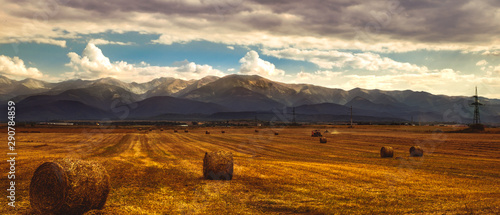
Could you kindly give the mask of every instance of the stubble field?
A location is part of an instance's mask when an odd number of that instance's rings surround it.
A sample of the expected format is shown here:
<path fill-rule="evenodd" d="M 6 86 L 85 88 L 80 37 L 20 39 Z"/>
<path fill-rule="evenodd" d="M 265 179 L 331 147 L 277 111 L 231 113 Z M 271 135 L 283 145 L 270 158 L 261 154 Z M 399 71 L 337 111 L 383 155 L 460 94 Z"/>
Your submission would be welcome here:
<path fill-rule="evenodd" d="M 18 155 L 16 164 L 17 208 L 7 207 L 7 199 L 3 198 L 0 214 L 31 214 L 29 199 L 29 184 L 35 169 L 44 162 L 67 157 L 98 161 L 105 167 L 111 178 L 111 191 L 104 209 L 91 211 L 87 214 L 335 214 L 500 214 L 500 129 L 490 129 L 488 134 L 436 133 L 437 128 L 444 131 L 456 129 L 450 128 L 423 126 L 358 126 L 353 129 L 341 126 L 328 126 L 284 128 L 189 128 L 189 133 L 174 133 L 172 128 L 139 131 L 135 128 L 103 129 L 96 126 L 77 128 L 19 128 L 16 137 Z M 226 149 L 234 154 L 234 176 L 232 181 L 212 181 L 202 179 L 202 165 L 205 152 Z M 313 129 L 329 130 L 327 144 L 319 143 L 319 138 L 310 136 Z M 425 150 L 423 158 L 409 157 L 409 147 L 419 144 Z M 392 146 L 395 152 L 394 158 L 380 158 L 379 150 L 383 146 Z M 1 182 L 5 194 L 9 164 L 4 161 L 0 165 L 3 172 Z M 1 132 L 0 139 L 6 142 L 7 134 Z M 18 133 L 22 131 L 40 131 L 40 133 Z M 207 129 L 211 134 L 204 134 Z"/>

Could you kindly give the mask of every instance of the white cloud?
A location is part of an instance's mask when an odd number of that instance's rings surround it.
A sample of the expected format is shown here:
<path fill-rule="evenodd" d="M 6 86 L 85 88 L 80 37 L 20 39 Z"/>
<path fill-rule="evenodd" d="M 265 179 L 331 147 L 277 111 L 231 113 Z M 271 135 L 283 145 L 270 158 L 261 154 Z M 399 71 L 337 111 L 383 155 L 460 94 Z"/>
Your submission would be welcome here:
<path fill-rule="evenodd" d="M 295 60 L 306 61 L 313 63 L 324 69 L 340 68 L 349 67 L 355 69 L 359 69 L 371 71 L 387 71 L 395 73 L 398 72 L 425 72 L 429 70 L 424 66 L 418 66 L 413 64 L 398 62 L 386 57 L 381 57 L 380 55 L 368 52 L 362 53 L 341 52 L 336 50 L 329 51 L 313 50 L 302 50 L 294 48 L 287 48 L 289 49 L 274 50 L 264 49 L 263 54 L 279 58 L 283 58 Z"/>
<path fill-rule="evenodd" d="M 242 58 L 241 58 L 239 62 L 241 63 L 239 74 L 252 75 L 259 75 L 261 76 L 270 78 L 275 77 L 280 77 L 285 75 L 285 72 L 283 70 L 277 69 L 276 70 L 275 65 L 267 61 L 265 61 L 261 59 L 256 51 L 251 50 Z"/>
<path fill-rule="evenodd" d="M 228 49 L 233 50 L 234 50 L 234 47 L 232 46 L 227 46 Z"/>
<path fill-rule="evenodd" d="M 16 56 L 11 58 L 11 57 L 3 55 L 0 55 L 0 74 L 12 79 L 35 78 L 42 78 L 43 74 L 36 68 L 31 67 L 27 68 L 23 60 Z"/>
<path fill-rule="evenodd" d="M 44 44 L 48 44 L 57 46 L 65 48 L 66 46 L 66 41 L 64 40 L 60 40 L 48 38 L 43 38 L 32 36 L 28 37 L 19 37 L 14 39 L 12 38 L 0 38 L 0 44 L 13 43 L 31 43 Z"/>
<path fill-rule="evenodd" d="M 97 45 L 109 45 L 107 44 L 116 45 L 131 45 L 135 44 L 131 42 L 128 42 L 124 43 L 126 42 L 113 41 L 109 41 L 104 39 L 98 38 L 99 39 L 94 39 L 90 40 L 89 44 L 90 43 Z"/>
<path fill-rule="evenodd" d="M 164 77 L 172 77 L 186 80 L 191 79 L 199 79 L 209 75 L 216 76 L 224 76 L 225 74 L 209 65 L 200 65 L 187 61 L 177 62 L 174 67 L 170 67 L 152 66 L 144 62 L 137 64 L 132 64 L 122 61 L 111 62 L 94 43 L 88 43 L 81 56 L 73 52 L 67 53 L 71 61 L 65 65 L 73 69 L 73 71 L 63 74 L 66 79 L 78 78 L 85 79 L 94 79 L 98 78 L 111 77 L 119 79 L 123 81 L 133 81 L 140 82 L 149 81 L 155 78 Z"/>
<path fill-rule="evenodd" d="M 476 64 L 476 66 L 483 66 L 488 64 L 489 63 L 485 60 L 480 60 L 482 61 L 478 61 Z"/>
<path fill-rule="evenodd" d="M 500 50 L 495 50 L 489 51 L 491 50 L 487 50 L 483 52 L 482 55 L 496 56 L 500 56 Z"/>

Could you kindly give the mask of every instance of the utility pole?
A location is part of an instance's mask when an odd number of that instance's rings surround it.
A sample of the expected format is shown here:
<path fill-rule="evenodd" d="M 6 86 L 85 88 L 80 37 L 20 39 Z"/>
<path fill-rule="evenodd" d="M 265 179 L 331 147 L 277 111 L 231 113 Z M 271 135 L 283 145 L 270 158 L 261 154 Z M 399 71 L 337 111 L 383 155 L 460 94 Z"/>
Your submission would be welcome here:
<path fill-rule="evenodd" d="M 474 102 L 470 104 L 474 106 L 474 113 L 473 124 L 479 124 L 481 123 L 480 120 L 479 106 L 482 106 L 483 104 L 479 102 L 479 99 L 477 91 L 477 87 L 476 85 L 475 91 L 475 95 L 473 96 L 474 100 Z"/>

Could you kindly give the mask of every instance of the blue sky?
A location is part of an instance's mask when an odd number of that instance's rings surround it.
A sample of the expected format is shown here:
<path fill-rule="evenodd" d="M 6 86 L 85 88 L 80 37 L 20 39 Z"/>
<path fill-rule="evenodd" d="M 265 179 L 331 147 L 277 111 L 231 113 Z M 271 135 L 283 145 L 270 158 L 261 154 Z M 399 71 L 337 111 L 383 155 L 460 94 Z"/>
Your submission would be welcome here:
<path fill-rule="evenodd" d="M 4 20 L 0 34 L 0 75 L 18 80 L 33 78 L 53 82 L 70 79 L 93 79 L 112 77 L 128 82 L 144 82 L 161 77 L 172 77 L 186 79 L 198 79 L 208 75 L 222 76 L 230 74 L 255 74 L 277 81 L 289 83 L 306 83 L 348 90 L 357 87 L 369 89 L 427 91 L 435 94 L 458 95 L 470 95 L 477 85 L 481 94 L 493 98 L 500 98 L 500 13 L 500 3 L 488 0 L 468 1 L 399 1 L 395 0 L 365 1 L 332 1 L 327 4 L 323 1 L 288 1 L 281 3 L 274 1 L 224 0 L 154 1 L 143 2 L 110 0 L 106 2 L 92 0 L 84 1 L 21 1 L 1 0 L 0 19 Z"/>

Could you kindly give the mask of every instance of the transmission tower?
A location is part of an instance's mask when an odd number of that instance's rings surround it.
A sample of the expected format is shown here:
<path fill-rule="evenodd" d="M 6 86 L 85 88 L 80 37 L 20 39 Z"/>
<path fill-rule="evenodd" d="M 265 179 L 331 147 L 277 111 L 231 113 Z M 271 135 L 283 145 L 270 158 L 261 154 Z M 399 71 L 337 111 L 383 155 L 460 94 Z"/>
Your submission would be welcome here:
<path fill-rule="evenodd" d="M 479 106 L 483 106 L 483 104 L 479 102 L 479 99 L 477 91 L 477 87 L 476 85 L 475 91 L 475 95 L 473 96 L 474 100 L 474 102 L 470 104 L 474 106 L 474 113 L 473 124 L 480 124 L 480 119 Z"/>

